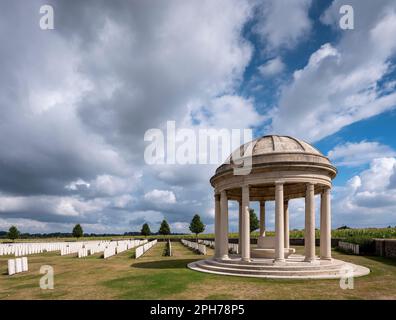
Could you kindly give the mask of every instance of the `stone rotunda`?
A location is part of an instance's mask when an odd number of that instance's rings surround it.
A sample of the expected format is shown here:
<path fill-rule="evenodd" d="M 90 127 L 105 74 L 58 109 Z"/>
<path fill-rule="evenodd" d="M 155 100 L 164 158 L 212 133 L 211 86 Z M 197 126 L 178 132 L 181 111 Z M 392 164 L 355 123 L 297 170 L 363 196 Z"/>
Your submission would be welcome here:
<path fill-rule="evenodd" d="M 189 268 L 199 271 L 219 274 L 271 278 L 335 278 L 367 275 L 370 269 L 333 259 L 331 255 L 331 201 L 330 194 L 333 180 L 338 171 L 325 156 L 308 143 L 289 136 L 270 135 L 262 137 L 240 147 L 240 160 L 250 160 L 251 166 L 245 174 L 235 173 L 241 162 L 233 161 L 232 156 L 216 170 L 215 175 L 209 180 L 214 188 L 215 212 L 215 253 L 213 258 L 190 263 Z M 296 254 L 289 242 L 289 199 L 305 198 L 305 219 L 304 254 Z M 238 254 L 229 254 L 228 227 L 228 205 L 230 200 L 239 202 L 239 244 Z M 250 220 L 249 208 L 252 201 L 259 201 L 260 215 L 260 234 L 256 245 L 251 245 L 250 236 Z M 275 201 L 275 237 L 266 236 L 265 230 L 266 210 L 265 201 Z M 320 223 L 315 223 L 315 195 L 320 195 Z M 316 255 L 315 240 L 315 225 L 320 226 L 320 245 L 319 256 Z"/>

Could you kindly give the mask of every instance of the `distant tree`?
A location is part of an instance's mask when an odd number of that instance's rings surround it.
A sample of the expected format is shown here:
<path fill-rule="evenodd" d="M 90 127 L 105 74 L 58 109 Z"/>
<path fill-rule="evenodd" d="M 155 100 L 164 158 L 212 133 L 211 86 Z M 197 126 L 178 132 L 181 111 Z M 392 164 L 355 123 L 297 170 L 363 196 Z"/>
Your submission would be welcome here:
<path fill-rule="evenodd" d="M 73 229 L 72 233 L 73 237 L 79 238 L 83 236 L 83 230 L 80 224 L 76 224 L 74 228 Z"/>
<path fill-rule="evenodd" d="M 141 230 L 141 235 L 146 236 L 150 235 L 151 233 L 151 231 L 149 225 L 146 223 L 144 223 Z"/>
<path fill-rule="evenodd" d="M 255 212 L 254 209 L 249 209 L 250 215 L 250 232 L 252 232 L 258 229 L 259 227 L 259 221 Z"/>
<path fill-rule="evenodd" d="M 351 229 L 351 228 L 345 225 L 343 226 L 342 226 L 336 229 L 339 230 Z"/>
<path fill-rule="evenodd" d="M 20 234 L 20 233 L 16 226 L 11 226 L 9 229 L 9 231 L 7 235 L 9 239 L 14 240 L 19 238 Z"/>
<path fill-rule="evenodd" d="M 195 214 L 190 224 L 189 228 L 191 232 L 196 234 L 196 242 L 198 242 L 198 234 L 203 232 L 205 230 L 205 226 L 202 222 L 199 215 L 197 214 Z"/>
<path fill-rule="evenodd" d="M 164 219 L 162 222 L 158 232 L 161 235 L 168 235 L 172 232 L 170 232 L 170 228 L 168 222 Z"/>

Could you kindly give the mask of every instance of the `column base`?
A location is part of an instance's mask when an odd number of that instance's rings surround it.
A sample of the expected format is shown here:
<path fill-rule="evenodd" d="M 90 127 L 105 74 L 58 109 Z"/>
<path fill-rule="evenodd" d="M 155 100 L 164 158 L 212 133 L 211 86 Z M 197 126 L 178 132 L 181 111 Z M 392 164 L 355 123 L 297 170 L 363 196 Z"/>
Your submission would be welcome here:
<path fill-rule="evenodd" d="M 274 265 L 285 265 L 286 263 L 286 259 L 274 259 L 273 262 Z"/>
<path fill-rule="evenodd" d="M 304 261 L 305 262 L 312 264 L 320 264 L 320 261 L 318 259 L 314 258 L 305 258 Z"/>
<path fill-rule="evenodd" d="M 331 257 L 320 257 L 321 260 L 331 261 L 334 259 Z"/>
<path fill-rule="evenodd" d="M 252 260 L 249 258 L 241 258 L 241 261 L 245 262 L 249 262 Z"/>
<path fill-rule="evenodd" d="M 227 255 L 222 255 L 224 256 L 220 257 L 220 260 L 230 260 L 229 256 Z"/>

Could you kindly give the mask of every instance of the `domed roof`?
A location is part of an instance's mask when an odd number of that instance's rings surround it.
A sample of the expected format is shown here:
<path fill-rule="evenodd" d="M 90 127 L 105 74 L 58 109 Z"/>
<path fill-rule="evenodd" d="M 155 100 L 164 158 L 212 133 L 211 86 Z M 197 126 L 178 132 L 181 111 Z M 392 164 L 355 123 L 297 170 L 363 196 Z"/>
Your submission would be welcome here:
<path fill-rule="evenodd" d="M 324 155 L 311 145 L 301 140 L 288 136 L 270 135 L 266 135 L 252 141 L 254 145 L 252 153 L 252 156 L 267 154 L 272 153 L 293 153 L 298 152 L 324 156 Z M 244 148 L 246 144 L 241 146 L 241 148 Z"/>
<path fill-rule="evenodd" d="M 331 181 L 337 175 L 337 170 L 327 157 L 314 147 L 308 143 L 290 136 L 266 135 L 242 145 L 233 152 L 224 163 L 217 168 L 215 173 L 210 180 L 211 185 L 217 190 L 227 190 L 227 195 L 230 199 L 237 200 L 241 198 L 241 185 L 248 185 L 250 189 L 250 198 L 254 201 L 275 199 L 275 189 L 274 184 L 278 181 L 283 181 L 285 185 L 284 191 L 289 199 L 303 197 L 306 192 L 306 182 L 315 184 L 315 192 L 320 193 L 324 187 L 331 187 Z"/>
<path fill-rule="evenodd" d="M 233 168 L 233 155 L 239 158 L 252 157 L 252 161 L 253 167 L 267 165 L 276 165 L 283 164 L 287 166 L 291 163 L 316 166 L 320 165 L 328 167 L 335 173 L 336 169 L 331 163 L 329 159 L 313 146 L 299 139 L 289 136 L 271 135 L 267 135 L 258 138 L 241 146 L 231 154 L 223 164 L 217 168 L 216 173 L 217 174 Z"/>

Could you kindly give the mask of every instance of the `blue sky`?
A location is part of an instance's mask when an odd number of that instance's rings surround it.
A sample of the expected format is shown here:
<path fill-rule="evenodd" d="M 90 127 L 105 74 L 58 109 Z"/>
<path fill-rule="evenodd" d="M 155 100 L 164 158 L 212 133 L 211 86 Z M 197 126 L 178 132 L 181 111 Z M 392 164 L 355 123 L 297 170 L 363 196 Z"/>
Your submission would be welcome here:
<path fill-rule="evenodd" d="M 379 226 L 396 225 L 396 143 L 394 126 L 396 118 L 396 3 L 392 0 L 350 0 L 354 15 L 354 28 L 346 31 L 340 27 L 340 7 L 346 3 L 339 0 L 208 0 L 198 1 L 172 0 L 164 1 L 88 0 L 81 2 L 61 0 L 8 0 L 0 4 L 0 109 L 0 143 L 4 151 L 0 155 L 0 231 L 15 225 L 24 232 L 66 232 L 80 222 L 89 233 L 138 231 L 146 221 L 155 231 L 165 217 L 174 232 L 186 232 L 193 214 L 199 213 L 207 226 L 207 232 L 213 231 L 214 206 L 212 189 L 208 181 L 217 165 L 150 165 L 143 159 L 147 143 L 143 138 L 150 129 L 164 129 L 168 121 L 174 121 L 178 129 L 253 129 L 255 137 L 268 134 L 291 135 L 313 144 L 337 166 L 339 172 L 333 187 L 333 226 Z M 304 224 L 304 205 L 302 199 L 291 202 L 291 228 L 302 228 Z M 39 8 L 45 4 L 54 6 L 54 30 L 41 30 Z M 230 205 L 230 230 L 236 230 L 238 223 L 235 204 Z M 273 229 L 273 203 L 268 203 L 268 227 Z"/>

